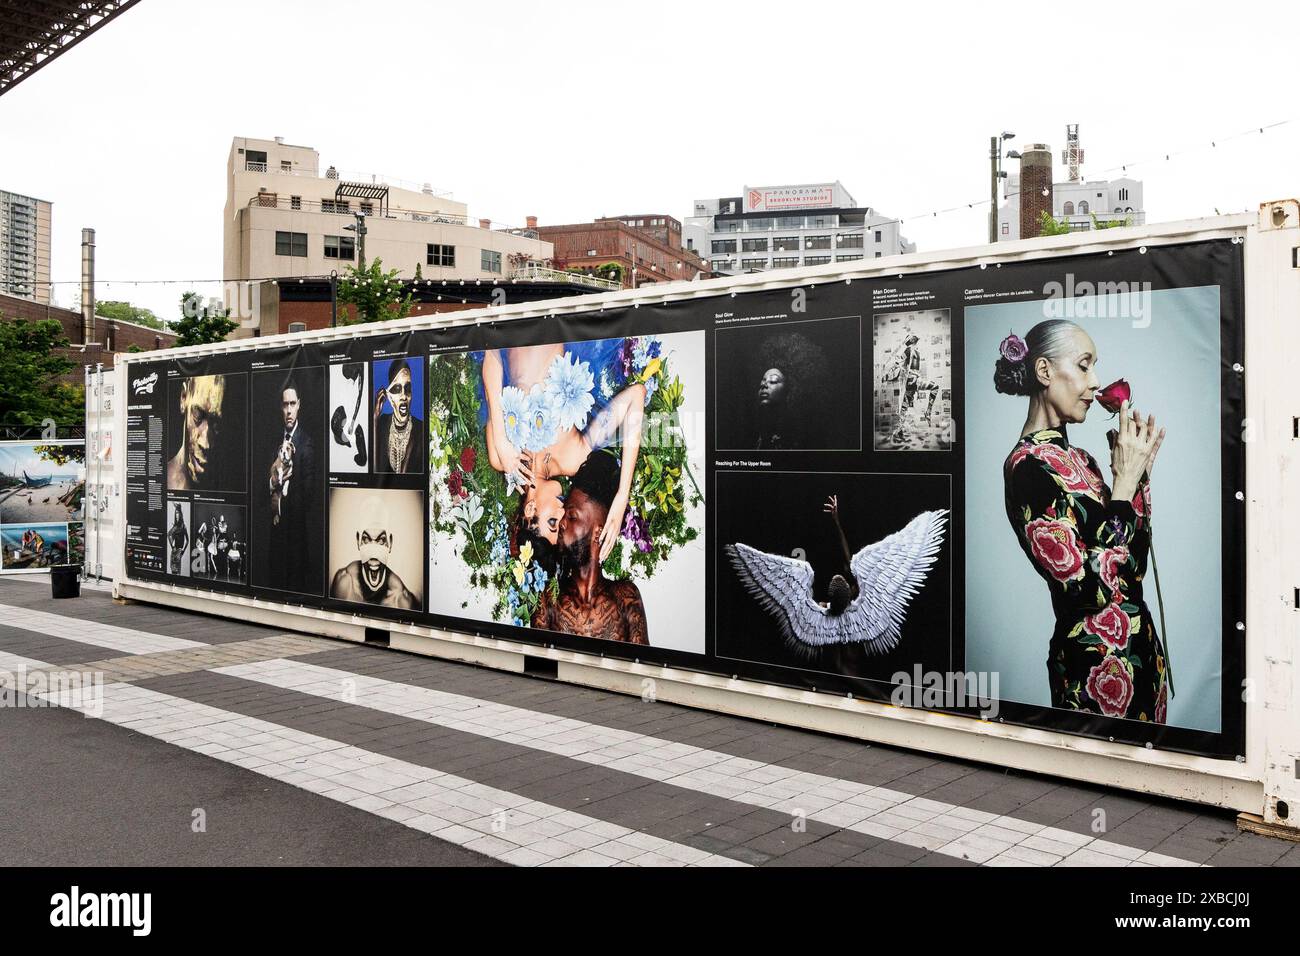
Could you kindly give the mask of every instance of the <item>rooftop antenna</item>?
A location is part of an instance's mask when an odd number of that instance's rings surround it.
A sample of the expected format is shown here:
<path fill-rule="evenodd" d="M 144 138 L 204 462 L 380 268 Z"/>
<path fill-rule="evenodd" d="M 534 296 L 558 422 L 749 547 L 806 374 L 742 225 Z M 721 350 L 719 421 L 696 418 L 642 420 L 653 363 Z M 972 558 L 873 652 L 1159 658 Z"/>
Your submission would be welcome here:
<path fill-rule="evenodd" d="M 1078 124 L 1067 124 L 1066 147 L 1063 153 L 1063 163 L 1068 166 L 1069 176 L 1069 182 L 1080 182 L 1080 167 L 1084 160 L 1084 151 L 1081 147 L 1079 141 Z"/>

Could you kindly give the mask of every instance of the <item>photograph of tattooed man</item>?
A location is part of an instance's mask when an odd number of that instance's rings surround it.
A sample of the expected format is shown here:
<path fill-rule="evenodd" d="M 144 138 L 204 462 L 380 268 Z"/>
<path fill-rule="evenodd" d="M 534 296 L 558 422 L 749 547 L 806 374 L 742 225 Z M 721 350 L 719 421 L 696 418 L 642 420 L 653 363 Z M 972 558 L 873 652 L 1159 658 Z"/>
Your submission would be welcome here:
<path fill-rule="evenodd" d="M 242 492 L 245 487 L 245 452 L 244 417 L 246 380 L 244 375 L 200 375 L 170 382 L 169 448 L 175 449 L 166 465 L 166 483 L 168 491 L 211 490 Z"/>
<path fill-rule="evenodd" d="M 631 580 L 611 580 L 602 573 L 599 555 L 601 532 L 618 489 L 620 469 L 618 459 L 602 450 L 591 453 L 574 475 L 558 527 L 559 567 L 558 597 L 546 592 L 531 622 L 533 627 L 636 644 L 649 644 L 645 609 L 639 589 Z"/>

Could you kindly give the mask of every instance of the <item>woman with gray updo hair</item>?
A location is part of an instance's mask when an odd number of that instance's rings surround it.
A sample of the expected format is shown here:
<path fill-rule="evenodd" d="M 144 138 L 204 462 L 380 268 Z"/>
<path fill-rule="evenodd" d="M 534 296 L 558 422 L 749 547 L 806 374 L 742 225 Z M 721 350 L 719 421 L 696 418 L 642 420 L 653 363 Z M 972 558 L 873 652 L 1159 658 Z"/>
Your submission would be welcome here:
<path fill-rule="evenodd" d="M 993 380 L 998 392 L 1030 399 L 1020 439 L 1004 463 L 1005 508 L 1020 546 L 1049 588 L 1056 620 L 1047 662 L 1052 707 L 1165 724 L 1171 686 L 1165 647 L 1143 598 L 1142 585 L 1151 544 L 1150 471 L 1165 435 L 1152 415 L 1144 422 L 1125 400 L 1120 407 L 1118 429 L 1111 432 L 1113 487 L 1107 485 L 1093 456 L 1068 442 L 1067 425 L 1084 421 L 1098 391 L 1096 344 L 1082 327 L 1065 319 L 1039 321 L 1022 339 L 1013 333 L 1001 342 Z"/>

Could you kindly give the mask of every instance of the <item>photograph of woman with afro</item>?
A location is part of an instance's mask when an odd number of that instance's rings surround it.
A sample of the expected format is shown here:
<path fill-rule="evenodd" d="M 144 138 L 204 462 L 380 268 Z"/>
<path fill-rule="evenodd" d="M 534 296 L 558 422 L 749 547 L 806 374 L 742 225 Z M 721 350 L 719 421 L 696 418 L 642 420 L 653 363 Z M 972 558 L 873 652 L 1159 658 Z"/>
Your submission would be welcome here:
<path fill-rule="evenodd" d="M 861 345 L 860 318 L 851 317 L 726 330 L 718 335 L 718 403 L 717 442 L 718 448 L 776 450 L 858 450 L 861 446 Z"/>

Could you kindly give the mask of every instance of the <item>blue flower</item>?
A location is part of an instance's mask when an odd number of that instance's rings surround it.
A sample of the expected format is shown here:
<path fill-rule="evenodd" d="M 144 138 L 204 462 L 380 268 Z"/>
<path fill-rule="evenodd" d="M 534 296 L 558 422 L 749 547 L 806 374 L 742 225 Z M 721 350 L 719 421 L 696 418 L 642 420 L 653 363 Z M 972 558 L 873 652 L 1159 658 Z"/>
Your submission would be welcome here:
<path fill-rule="evenodd" d="M 632 354 L 632 368 L 635 373 L 640 374 L 653 359 L 659 357 L 661 350 L 661 341 L 652 337 L 641 337 L 636 339 Z"/>
<path fill-rule="evenodd" d="M 556 413 L 550 394 L 539 384 L 533 386 L 527 397 L 527 418 L 523 444 L 517 447 L 540 451 L 553 443 L 557 432 L 561 426 L 557 420 Z"/>
<path fill-rule="evenodd" d="M 527 394 L 515 386 L 507 386 L 502 389 L 501 398 L 501 406 L 507 440 L 517 449 L 525 447 L 529 432 L 528 419 L 529 415 Z"/>
<path fill-rule="evenodd" d="M 659 380 L 658 376 L 652 376 L 644 383 L 645 391 L 644 406 L 648 407 L 659 385 Z"/>
<path fill-rule="evenodd" d="M 549 370 L 544 390 L 550 401 L 556 427 L 561 429 L 571 427 L 581 429 L 586 425 L 588 414 L 594 403 L 593 389 L 594 377 L 587 362 L 578 360 L 572 353 L 565 352 L 554 360 Z"/>
<path fill-rule="evenodd" d="M 517 590 L 513 587 L 508 589 L 506 596 L 508 608 L 513 613 L 519 607 L 520 601 L 520 596 Z"/>

